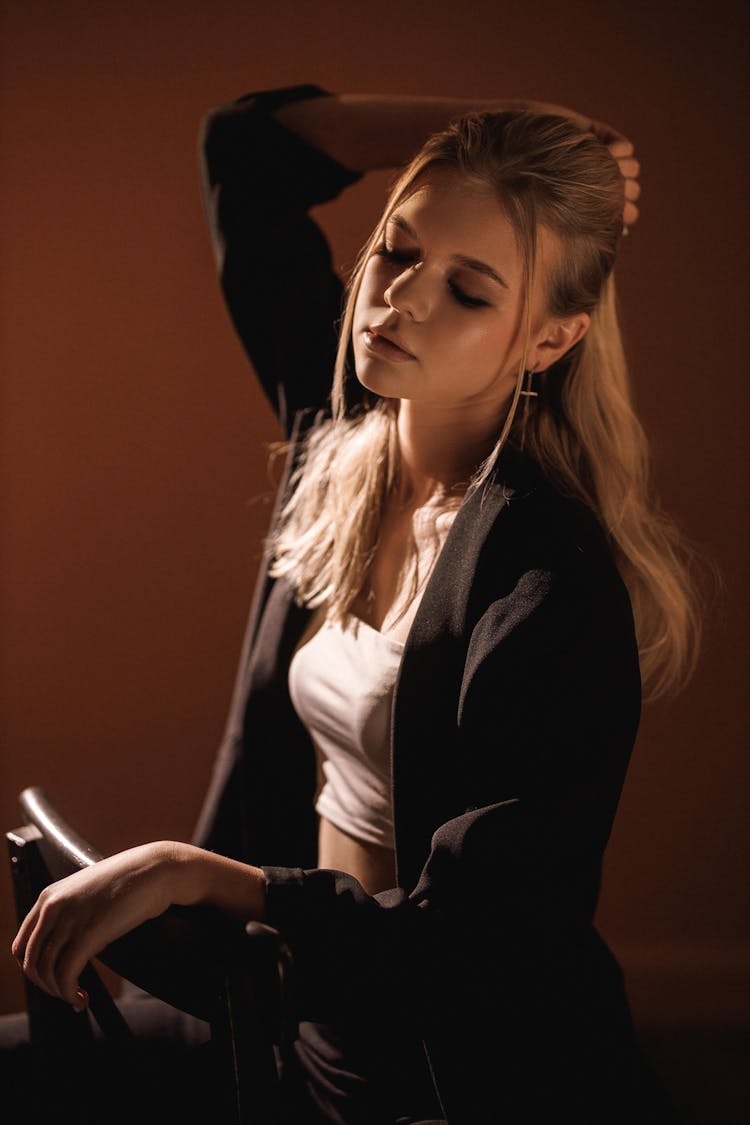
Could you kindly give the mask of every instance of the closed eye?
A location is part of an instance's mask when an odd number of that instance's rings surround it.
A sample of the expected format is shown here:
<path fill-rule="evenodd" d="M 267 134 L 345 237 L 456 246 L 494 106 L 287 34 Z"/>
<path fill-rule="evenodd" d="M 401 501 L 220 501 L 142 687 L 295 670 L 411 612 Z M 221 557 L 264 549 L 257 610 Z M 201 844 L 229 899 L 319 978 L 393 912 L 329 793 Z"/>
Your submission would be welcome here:
<path fill-rule="evenodd" d="M 399 250 L 382 243 L 376 248 L 375 253 L 389 261 L 399 265 L 408 265 L 418 259 L 418 252 L 411 250 Z M 465 308 L 476 308 L 488 306 L 489 302 L 481 298 L 471 296 L 453 281 L 448 281 L 448 288 L 454 299 Z"/>
<path fill-rule="evenodd" d="M 415 260 L 418 256 L 415 251 L 398 250 L 388 246 L 383 242 L 375 251 L 376 254 L 389 260 L 401 264 L 407 264 Z"/>
<path fill-rule="evenodd" d="M 488 306 L 489 302 L 481 298 L 473 297 L 466 293 L 453 282 L 449 282 L 449 288 L 455 299 L 462 305 L 466 307 L 473 308 Z"/>

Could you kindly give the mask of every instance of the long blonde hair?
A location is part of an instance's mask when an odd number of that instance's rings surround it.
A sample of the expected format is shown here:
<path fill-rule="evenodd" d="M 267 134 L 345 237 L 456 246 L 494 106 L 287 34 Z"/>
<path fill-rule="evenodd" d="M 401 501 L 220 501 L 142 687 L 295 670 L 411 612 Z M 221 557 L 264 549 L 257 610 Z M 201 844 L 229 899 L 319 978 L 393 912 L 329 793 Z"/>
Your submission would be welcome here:
<path fill-rule="evenodd" d="M 365 408 L 353 414 L 346 407 L 346 383 L 351 376 L 351 338 L 354 309 L 366 262 L 382 240 L 387 218 L 431 166 L 449 167 L 473 183 L 491 186 L 515 231 L 522 257 L 528 346 L 538 226 L 556 234 L 563 251 L 548 283 L 547 312 L 563 318 L 586 312 L 592 318 L 585 337 L 550 369 L 535 376 L 538 393 L 518 409 L 527 361 L 523 354 L 514 393 L 493 451 L 473 475 L 472 490 L 487 482 L 505 442 L 525 450 L 561 492 L 584 502 L 595 512 L 608 537 L 615 561 L 630 593 L 640 653 L 642 679 L 651 699 L 683 684 L 695 663 L 699 634 L 698 602 L 690 571 L 691 550 L 650 494 L 648 443 L 631 404 L 628 375 L 617 318 L 613 268 L 622 229 L 623 182 L 616 162 L 603 144 L 562 117 L 516 112 L 466 114 L 430 138 L 394 183 L 383 216 L 360 254 L 349 284 L 332 387 L 330 422 L 311 429 L 272 539 L 274 554 L 272 574 L 288 578 L 301 602 L 311 607 L 326 603 L 331 617 L 346 615 L 363 587 L 376 550 L 384 501 L 398 480 L 397 403 L 366 394 Z"/>

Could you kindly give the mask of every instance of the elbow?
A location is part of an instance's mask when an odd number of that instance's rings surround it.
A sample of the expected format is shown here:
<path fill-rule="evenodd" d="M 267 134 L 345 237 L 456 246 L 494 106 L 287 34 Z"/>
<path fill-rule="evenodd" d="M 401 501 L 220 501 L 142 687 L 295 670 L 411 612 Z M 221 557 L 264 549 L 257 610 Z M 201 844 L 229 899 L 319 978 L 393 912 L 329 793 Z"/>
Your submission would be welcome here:
<path fill-rule="evenodd" d="M 199 125 L 197 143 L 198 158 L 202 169 L 209 182 L 213 184 L 217 181 L 217 170 L 220 165 L 222 107 L 218 107 L 207 112 L 200 121 Z"/>
<path fill-rule="evenodd" d="M 198 134 L 198 156 L 206 181 L 212 186 L 225 180 L 239 162 L 239 156 L 245 146 L 246 140 L 244 133 L 244 116 L 238 103 L 231 103 L 210 109 L 200 120 Z"/>

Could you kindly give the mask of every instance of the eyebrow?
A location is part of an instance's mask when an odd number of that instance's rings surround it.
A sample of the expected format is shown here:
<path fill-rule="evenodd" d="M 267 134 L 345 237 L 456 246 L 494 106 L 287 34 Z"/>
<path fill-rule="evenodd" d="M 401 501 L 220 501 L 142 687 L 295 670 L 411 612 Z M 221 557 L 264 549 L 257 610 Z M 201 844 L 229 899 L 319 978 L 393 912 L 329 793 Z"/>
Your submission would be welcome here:
<path fill-rule="evenodd" d="M 480 260 L 464 255 L 457 254 L 452 256 L 452 260 L 465 267 L 473 270 L 491 279 L 506 289 L 511 288 L 503 277 L 490 265 Z M 401 216 L 397 214 L 391 214 L 388 220 L 393 223 L 416 241 L 419 241 L 417 234 L 411 225 Z"/>

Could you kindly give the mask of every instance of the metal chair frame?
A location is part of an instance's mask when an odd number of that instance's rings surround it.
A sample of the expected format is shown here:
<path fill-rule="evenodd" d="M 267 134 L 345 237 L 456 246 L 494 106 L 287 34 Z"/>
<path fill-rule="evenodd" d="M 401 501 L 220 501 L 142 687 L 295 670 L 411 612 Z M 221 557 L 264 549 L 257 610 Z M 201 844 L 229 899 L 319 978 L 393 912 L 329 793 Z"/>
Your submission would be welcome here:
<path fill-rule="evenodd" d="M 98 960 L 150 994 L 209 1023 L 224 1071 L 222 1095 L 228 1125 L 274 1125 L 279 1119 L 279 1085 L 274 1044 L 283 1045 L 296 1037 L 291 990 L 292 957 L 279 932 L 258 922 L 244 925 L 216 911 L 197 907 L 172 907 L 164 914 L 141 925 L 100 952 Z M 45 886 L 104 858 L 61 817 L 41 788 L 31 786 L 19 795 L 24 825 L 6 834 L 19 925 Z M 85 1048 L 94 1038 L 88 1012 L 77 1014 L 65 1003 L 49 995 L 24 978 L 31 1045 L 48 1048 L 57 1044 Z M 106 1040 L 123 1044 L 133 1042 L 133 1033 L 93 965 L 88 963 L 81 976 L 81 985 L 90 995 L 90 1010 Z"/>

